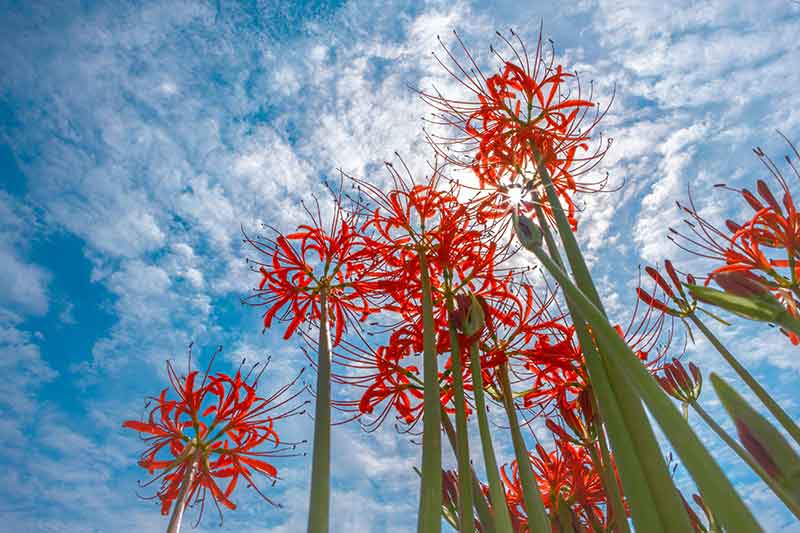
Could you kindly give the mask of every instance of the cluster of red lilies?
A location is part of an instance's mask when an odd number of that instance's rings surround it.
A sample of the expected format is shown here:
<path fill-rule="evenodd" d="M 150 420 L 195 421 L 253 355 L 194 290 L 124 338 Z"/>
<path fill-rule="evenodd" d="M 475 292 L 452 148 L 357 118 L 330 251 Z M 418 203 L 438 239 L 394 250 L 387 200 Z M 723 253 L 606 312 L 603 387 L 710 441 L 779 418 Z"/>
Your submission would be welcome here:
<path fill-rule="evenodd" d="M 139 465 L 151 474 L 161 473 L 144 485 L 160 484 L 155 496 L 160 501 L 162 514 L 167 515 L 177 499 L 176 509 L 197 504 L 201 516 L 207 501 L 232 509 L 237 507 L 229 498 L 241 479 L 267 500 L 272 501 L 259 490 L 256 476 L 263 476 L 270 484 L 279 478 L 276 468 L 264 459 L 290 455 L 297 443 L 282 443 L 274 426 L 275 422 L 302 413 L 302 404 L 290 406 L 300 393 L 291 391 L 296 381 L 282 387 L 269 397 L 258 396 L 257 385 L 266 366 L 254 365 L 243 375 L 241 367 L 233 376 L 223 373 L 210 374 L 211 363 L 204 374 L 190 368 L 186 375 L 179 375 L 172 364 L 168 362 L 167 369 L 174 398 L 168 395 L 170 389 L 163 389 L 159 395 L 149 400 L 148 413 L 145 421 L 130 420 L 123 423 L 124 427 L 138 431 L 149 446 L 141 455 Z M 174 528 L 180 527 L 180 512 L 173 516 Z"/>
<path fill-rule="evenodd" d="M 605 112 L 582 93 L 577 78 L 545 57 L 540 39 L 532 56 L 513 32 L 506 57 L 493 49 L 501 64 L 497 74 L 485 76 L 465 47 L 439 62 L 459 81 L 467 96 L 453 100 L 435 90 L 419 93 L 435 109 L 431 120 L 443 134 L 427 133 L 438 157 L 424 178 L 417 177 L 403 164 L 387 163 L 388 187 L 344 174 L 331 199 L 306 210 L 309 221 L 288 235 L 268 226 L 265 236 L 245 236 L 259 257 L 249 260 L 261 278 L 245 302 L 263 309 L 264 330 L 285 323 L 284 340 L 298 335 L 318 352 L 309 358 L 318 371 L 309 531 L 328 531 L 330 407 L 372 431 L 391 417 L 400 432 L 423 435 L 419 531 L 438 532 L 443 517 L 460 531 L 539 531 L 543 523 L 555 531 L 627 531 L 631 508 L 624 489 L 632 474 L 617 471 L 619 434 L 607 429 L 608 400 L 600 401 L 586 359 L 608 353 L 609 341 L 576 306 L 575 299 L 535 269 L 525 266 L 511 227 L 525 216 L 536 220 L 553 256 L 558 253 L 549 226 L 556 226 L 567 249 L 577 228 L 574 193 L 602 190 L 606 180 L 583 180 L 609 148 L 591 135 Z M 254 473 L 276 480 L 277 470 L 263 459 L 284 453 L 274 423 L 301 410 L 288 406 L 300 393 L 289 393 L 292 383 L 266 399 L 258 396 L 249 376 L 205 375 L 199 385 L 196 370 L 181 378 L 169 367 L 175 401 L 162 391 L 146 422 L 127 421 L 124 426 L 142 432 L 150 446 L 139 463 L 151 472 L 161 471 L 159 496 L 166 514 L 175 501 L 178 516 L 189 503 L 211 500 L 233 509 L 230 496 L 240 477 L 258 491 Z M 740 192 L 755 212 L 746 224 L 727 223 L 730 235 L 717 230 L 688 207 L 693 235 L 683 237 L 705 254 L 725 261 L 708 276 L 735 296 L 748 298 L 762 289 L 796 317 L 798 216 L 787 185 L 777 172 L 784 195 L 780 204 L 764 182 L 757 183 L 760 199 L 746 190 Z M 612 327 L 638 363 L 659 377 L 663 389 L 681 402 L 698 407 L 700 371 L 691 364 L 692 380 L 679 362 L 662 365 L 672 337 L 672 317 L 695 320 L 697 283 L 690 275 L 684 284 L 670 261 L 665 268 L 672 285 L 653 268 L 645 270 L 665 297 L 639 289 L 638 295 L 648 306 L 635 308 L 628 327 Z M 492 403 L 506 416 L 517 460 L 498 468 L 485 412 Z M 477 480 L 469 459 L 469 418 L 477 419 L 488 486 Z M 442 471 L 441 432 L 447 434 L 459 465 L 458 472 Z M 684 499 L 689 523 L 699 532 L 705 527 Z M 771 258 L 763 249 L 787 251 L 788 259 Z M 622 414 L 644 413 L 640 400 Z M 751 285 L 724 277 L 734 271 Z M 613 364 L 605 361 L 607 375 L 614 377 Z M 633 522 L 650 518 L 634 511 Z M 560 258 L 549 271 L 559 271 Z"/>

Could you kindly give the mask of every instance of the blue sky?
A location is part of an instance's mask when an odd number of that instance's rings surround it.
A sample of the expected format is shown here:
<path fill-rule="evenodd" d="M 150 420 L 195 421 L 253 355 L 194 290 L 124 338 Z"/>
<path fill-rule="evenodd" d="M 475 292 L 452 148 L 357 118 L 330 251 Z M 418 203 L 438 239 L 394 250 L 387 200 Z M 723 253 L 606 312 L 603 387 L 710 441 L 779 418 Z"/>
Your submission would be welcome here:
<path fill-rule="evenodd" d="M 420 134 L 425 108 L 408 86 L 456 88 L 431 59 L 438 34 L 448 43 L 455 28 L 484 63 L 495 31 L 512 27 L 532 42 L 541 19 L 563 63 L 595 82 L 602 100 L 615 85 L 617 97 L 602 132 L 616 140 L 602 167 L 621 191 L 582 198 L 581 238 L 612 313 L 622 318 L 636 282 L 637 265 L 682 257 L 664 236 L 676 216 L 674 201 L 684 199 L 689 185 L 706 215 L 720 220 L 743 209 L 732 197 L 712 191 L 713 183 L 748 185 L 765 174 L 749 149 L 758 144 L 777 159 L 787 152 L 775 129 L 800 143 L 799 4 L 790 2 L 580 2 L 554 3 L 387 2 L 378 10 L 369 2 L 68 2 L 2 2 L 0 21 L 0 294 L 0 404 L 5 415 L 0 420 L 0 518 L 10 531 L 151 531 L 165 526 L 156 506 L 137 497 L 136 481 L 145 477 L 134 464 L 141 444 L 120 422 L 140 415 L 144 397 L 165 386 L 164 359 L 183 357 L 190 339 L 208 356 L 217 344 L 225 345 L 226 362 L 273 354 L 275 384 L 291 376 L 305 362 L 296 342 L 282 343 L 277 333 L 261 334 L 259 313 L 240 307 L 239 298 L 257 282 L 246 266 L 239 230 L 265 220 L 288 231 L 303 219 L 298 204 L 339 168 L 381 181 L 380 163 L 398 150 L 420 172 L 430 154 Z M 417 448 L 389 428 L 368 436 L 353 424 L 335 429 L 333 531 L 410 531 L 415 520 Z M 299 458 L 278 462 L 283 480 L 272 492 L 285 508 L 275 510 L 244 489 L 235 497 L 243 510 L 227 513 L 221 530 L 212 512 L 204 520 L 201 530 L 291 532 L 304 529 L 308 459 Z M 795 416 L 800 414 L 793 392 L 800 367 L 795 350 L 774 331 L 738 327 L 719 332 Z M 780 506 L 705 430 L 700 431 L 732 474 L 767 531 L 799 530 Z M 706 368 L 729 374 L 708 346 L 701 343 L 688 350 Z M 293 419 L 286 434 L 310 439 L 311 419 Z M 709 409 L 724 420 L 712 393 L 702 396 Z M 686 257 L 681 264 L 702 270 L 702 264 Z M 499 443 L 500 454 L 510 457 L 510 445 Z"/>

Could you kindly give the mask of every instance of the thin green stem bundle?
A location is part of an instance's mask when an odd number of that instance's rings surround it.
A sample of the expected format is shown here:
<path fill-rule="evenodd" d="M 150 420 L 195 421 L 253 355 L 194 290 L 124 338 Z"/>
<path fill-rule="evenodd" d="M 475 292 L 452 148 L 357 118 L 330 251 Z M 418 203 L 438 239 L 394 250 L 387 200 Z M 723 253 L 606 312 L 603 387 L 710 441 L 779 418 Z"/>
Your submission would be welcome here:
<path fill-rule="evenodd" d="M 315 407 L 311 481 L 308 522 L 308 533 L 329 533 L 330 481 L 331 403 L 331 365 L 330 344 L 327 315 L 327 291 L 324 287 L 320 292 L 320 314 L 317 368 L 316 400 Z"/>
<path fill-rule="evenodd" d="M 441 445 L 441 414 L 438 367 L 432 295 L 428 267 L 428 261 L 424 251 L 420 251 L 419 256 L 422 291 L 424 401 L 422 455 L 421 484 L 418 523 L 418 533 L 439 533 L 441 529 L 442 476 Z"/>

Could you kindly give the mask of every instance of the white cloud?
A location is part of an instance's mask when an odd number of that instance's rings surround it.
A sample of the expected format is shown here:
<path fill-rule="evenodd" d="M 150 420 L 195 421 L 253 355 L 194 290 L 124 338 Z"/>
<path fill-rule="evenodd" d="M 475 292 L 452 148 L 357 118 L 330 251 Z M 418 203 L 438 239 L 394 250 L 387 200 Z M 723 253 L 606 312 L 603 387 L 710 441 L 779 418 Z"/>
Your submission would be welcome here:
<path fill-rule="evenodd" d="M 30 239 L 34 232 L 41 229 L 39 222 L 33 210 L 4 192 L 0 191 L 0 303 L 36 315 L 43 315 L 47 313 L 49 306 L 48 288 L 51 278 L 50 272 L 38 265 L 31 263 L 23 256 L 30 247 Z"/>
<path fill-rule="evenodd" d="M 14 249 L 4 243 L 0 243 L 0 297 L 6 304 L 17 305 L 33 314 L 40 315 L 45 314 L 48 309 L 47 285 L 51 277 L 46 270 L 36 265 L 26 263 L 17 256 Z"/>

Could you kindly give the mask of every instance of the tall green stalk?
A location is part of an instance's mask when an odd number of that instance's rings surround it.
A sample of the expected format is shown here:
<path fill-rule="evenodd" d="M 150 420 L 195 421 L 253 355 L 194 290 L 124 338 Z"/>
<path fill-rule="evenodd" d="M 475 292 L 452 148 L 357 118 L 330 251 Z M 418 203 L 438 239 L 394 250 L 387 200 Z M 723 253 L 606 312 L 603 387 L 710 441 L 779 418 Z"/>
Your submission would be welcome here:
<path fill-rule="evenodd" d="M 535 532 L 539 531 L 545 532 L 550 530 L 551 525 L 540 496 L 539 487 L 534 475 L 527 447 L 520 429 L 516 411 L 513 401 L 508 372 L 508 363 L 504 363 L 500 368 L 499 377 L 502 391 L 503 403 L 508 418 L 517 465 L 522 487 L 529 530 Z"/>
<path fill-rule="evenodd" d="M 192 462 L 185 472 L 180 486 L 178 495 L 175 501 L 173 511 L 167 529 L 167 533 L 180 533 L 183 515 L 188 504 L 191 491 L 189 490 L 193 482 L 196 472 L 198 463 L 201 459 L 201 449 L 198 447 L 194 453 L 194 457 Z"/>
<path fill-rule="evenodd" d="M 607 376 L 628 430 L 633 441 L 633 452 L 638 455 L 644 478 L 649 487 L 662 527 L 669 531 L 687 531 L 691 524 L 679 493 L 675 487 L 652 428 L 640 400 L 626 381 L 623 371 L 612 364 L 608 364 L 607 360 L 613 352 L 601 340 L 598 344 L 599 353 L 602 355 Z M 537 161 L 537 168 L 543 184 L 569 264 L 578 286 L 605 318 L 605 313 L 599 296 L 574 234 L 565 214 L 551 178 L 534 145 L 530 144 L 531 149 Z"/>
<path fill-rule="evenodd" d="M 474 342 L 470 348 L 470 363 L 475 400 L 475 408 L 478 421 L 485 467 L 489 485 L 491 501 L 498 533 L 513 533 L 510 516 L 494 452 L 488 420 L 478 344 Z"/>
<path fill-rule="evenodd" d="M 459 532 L 464 533 L 472 533 L 474 529 L 474 522 L 472 510 L 472 495 L 471 472 L 467 422 L 461 353 L 458 336 L 453 319 L 455 309 L 452 294 L 448 292 L 446 299 L 446 304 L 450 320 L 449 327 L 449 334 L 451 346 L 451 356 L 454 386 L 454 397 L 456 416 L 456 454 L 458 465 L 458 480 L 459 500 L 458 504 L 459 516 Z"/>
<path fill-rule="evenodd" d="M 423 416 L 422 468 L 418 524 L 418 533 L 439 533 L 441 529 L 442 484 L 441 437 L 441 421 L 440 392 L 438 378 L 438 366 L 432 296 L 427 257 L 424 251 L 420 251 L 419 255 L 422 292 L 423 338 L 424 411 Z"/>
<path fill-rule="evenodd" d="M 317 364 L 317 375 L 311 482 L 307 533 L 327 533 L 329 529 L 330 483 L 331 388 L 330 382 L 331 364 L 329 331 L 328 327 L 327 288 L 323 287 L 320 291 L 320 301 L 321 315 L 319 327 L 319 344 Z"/>
<path fill-rule="evenodd" d="M 762 479 L 796 517 L 800 519 L 800 504 L 791 497 L 784 488 L 777 483 L 754 459 L 748 451 L 746 450 L 723 429 L 702 407 L 697 401 L 689 403 L 690 405 L 709 427 Z"/>
<path fill-rule="evenodd" d="M 694 313 L 688 315 L 690 319 L 698 328 L 726 361 L 759 399 L 766 406 L 769 411 L 791 436 L 797 444 L 800 444 L 800 428 L 782 408 L 773 400 L 771 396 L 750 373 L 737 359 L 705 325 Z"/>
<path fill-rule="evenodd" d="M 496 529 L 493 516 L 483 492 L 481 484 L 476 475 L 474 469 L 470 466 L 470 476 L 472 484 L 472 500 L 480 522 L 486 533 L 495 533 Z M 442 413 L 442 425 L 448 438 L 452 451 L 457 455 L 457 448 L 455 431 L 447 413 Z"/>
<path fill-rule="evenodd" d="M 639 427 L 647 420 L 637 396 L 630 391 L 630 387 L 625 380 L 615 388 L 611 384 L 605 359 L 601 356 L 585 322 L 577 311 L 571 299 L 566 294 L 566 301 L 584 356 L 587 372 L 599 409 L 597 416 L 601 417 L 607 428 L 622 481 L 631 504 L 631 513 L 635 525 L 641 531 L 657 531 L 666 529 L 657 510 L 658 492 L 652 490 L 646 476 L 645 464 L 652 458 L 661 458 L 660 448 L 646 448 L 634 442 L 632 426 Z M 556 263 L 563 269 L 563 262 L 541 206 L 536 202 L 537 217 L 546 243 Z M 610 497 L 616 496 L 611 503 L 623 531 L 627 528 L 625 508 L 617 489 L 607 485 L 606 489 Z M 604 479 L 616 479 L 613 472 Z M 610 456 L 605 468 L 611 468 Z M 681 517 L 679 512 L 674 518 L 678 521 Z M 685 526 L 681 523 L 677 523 L 680 528 Z M 624 411 L 621 404 L 627 407 Z"/>
<path fill-rule="evenodd" d="M 592 327 L 592 331 L 602 345 L 606 346 L 616 356 L 607 358 L 611 363 L 624 371 L 626 377 L 636 388 L 678 454 L 711 508 L 720 518 L 721 523 L 730 530 L 745 533 L 762 531 L 760 527 L 716 462 L 674 405 L 635 355 L 615 331 L 602 312 L 574 284 L 558 265 L 538 245 L 529 248 L 556 279 L 568 296 L 578 307 L 580 313 Z"/>

